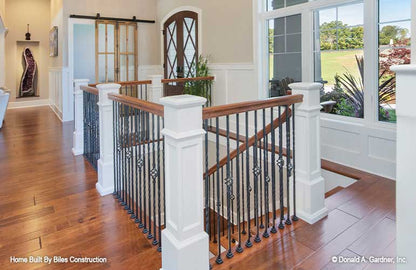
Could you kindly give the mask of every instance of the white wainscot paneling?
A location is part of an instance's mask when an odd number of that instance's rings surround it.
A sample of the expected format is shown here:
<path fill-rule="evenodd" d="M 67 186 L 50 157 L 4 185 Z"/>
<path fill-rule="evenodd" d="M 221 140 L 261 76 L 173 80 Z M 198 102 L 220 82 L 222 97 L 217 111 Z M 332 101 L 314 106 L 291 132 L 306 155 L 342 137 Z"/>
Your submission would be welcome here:
<path fill-rule="evenodd" d="M 231 64 L 210 64 L 209 66 L 211 74 L 215 77 L 213 88 L 213 104 L 218 105 L 227 104 L 244 101 L 254 100 L 258 100 L 258 92 L 256 86 L 256 79 L 255 66 L 252 64 L 244 64 L 235 63 Z"/>
<path fill-rule="evenodd" d="M 352 119 L 321 113 L 321 154 L 322 158 L 338 163 L 392 179 L 396 179 L 396 134 L 394 126 L 386 126 L 382 124 L 378 126 L 371 126 L 361 119 Z"/>
<path fill-rule="evenodd" d="M 164 73 L 163 68 L 162 66 L 156 65 L 143 65 L 138 67 L 138 79 L 141 80 L 146 80 L 150 79 L 147 77 L 150 75 L 160 75 Z"/>
<path fill-rule="evenodd" d="M 325 180 L 325 192 L 331 191 L 333 189 L 337 187 L 341 187 L 345 188 L 352 184 L 356 182 L 357 180 L 338 174 L 323 169 L 321 172 L 322 176 Z"/>
<path fill-rule="evenodd" d="M 68 68 L 60 67 L 49 68 L 49 99 L 50 105 L 52 109 L 61 121 L 73 121 L 73 89 L 72 85 L 69 80 L 69 73 Z"/>

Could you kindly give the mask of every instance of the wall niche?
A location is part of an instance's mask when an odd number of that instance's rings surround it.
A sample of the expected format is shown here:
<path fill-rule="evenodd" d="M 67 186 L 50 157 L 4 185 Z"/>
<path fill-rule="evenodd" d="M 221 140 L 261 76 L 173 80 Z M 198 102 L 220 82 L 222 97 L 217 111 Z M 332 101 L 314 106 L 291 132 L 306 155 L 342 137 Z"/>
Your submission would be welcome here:
<path fill-rule="evenodd" d="M 40 67 L 40 51 L 39 49 L 40 41 L 17 40 L 16 45 L 16 98 L 22 98 L 39 97 L 39 83 L 40 73 L 39 75 Z M 32 62 L 34 59 L 35 63 Z"/>

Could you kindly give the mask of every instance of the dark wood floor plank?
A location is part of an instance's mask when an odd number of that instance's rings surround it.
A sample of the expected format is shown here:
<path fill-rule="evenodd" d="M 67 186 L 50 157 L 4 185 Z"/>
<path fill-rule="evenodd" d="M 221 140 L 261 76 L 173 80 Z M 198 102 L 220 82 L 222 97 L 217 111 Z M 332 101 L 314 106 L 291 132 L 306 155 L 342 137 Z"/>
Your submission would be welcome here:
<path fill-rule="evenodd" d="M 333 239 L 339 234 L 358 221 L 358 219 L 350 215 L 336 209 L 328 213 L 327 217 L 323 219 L 312 225 L 302 227 L 291 232 L 291 236 L 297 240 L 297 241 L 314 250 L 318 249 Z"/>

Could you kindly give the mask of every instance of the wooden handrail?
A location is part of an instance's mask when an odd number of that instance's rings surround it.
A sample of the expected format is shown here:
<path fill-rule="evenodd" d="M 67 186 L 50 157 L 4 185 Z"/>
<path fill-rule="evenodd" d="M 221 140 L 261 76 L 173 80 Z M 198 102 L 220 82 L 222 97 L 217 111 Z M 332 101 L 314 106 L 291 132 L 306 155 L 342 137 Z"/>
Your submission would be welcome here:
<path fill-rule="evenodd" d="M 209 107 L 203 109 L 203 118 L 204 120 L 233 114 L 242 113 L 249 111 L 252 111 L 281 106 L 290 105 L 303 102 L 303 95 L 289 95 L 291 96 L 286 96 L 274 98 L 263 100 L 243 102 L 231 104 Z"/>
<path fill-rule="evenodd" d="M 215 79 L 215 77 L 213 76 L 208 76 L 206 77 L 197 77 L 185 78 L 167 79 L 162 79 L 161 82 L 164 83 L 181 83 L 193 81 L 206 81 L 211 80 L 211 81 Z"/>
<path fill-rule="evenodd" d="M 122 86 L 133 85 L 137 85 L 152 84 L 152 81 L 150 80 L 144 80 L 140 81 L 131 81 L 115 82 L 111 82 L 111 84 L 120 84 Z M 89 86 L 94 87 L 95 87 L 99 84 L 110 84 L 108 83 L 98 83 L 94 84 L 89 84 Z"/>
<path fill-rule="evenodd" d="M 97 88 L 89 86 L 82 85 L 81 87 L 80 85 L 80 89 L 85 92 L 92 93 L 90 94 L 98 95 L 99 93 Z"/>
<path fill-rule="evenodd" d="M 116 94 L 110 93 L 112 94 L 108 94 L 110 100 L 112 100 L 128 106 L 134 108 L 148 112 L 152 113 L 159 116 L 164 117 L 164 108 L 162 105 L 147 101 L 142 100 L 124 95 Z"/>
<path fill-rule="evenodd" d="M 247 147 L 247 143 L 244 142 L 244 143 L 239 146 L 239 150 L 240 154 L 245 152 L 247 148 L 253 147 L 252 146 L 255 144 L 256 140 L 256 135 L 254 135 L 248 139 L 248 147 Z M 265 128 L 257 132 L 257 139 L 259 140 L 265 136 L 266 136 L 271 133 L 272 129 L 272 124 L 268 124 Z M 273 127 L 275 130 L 278 126 L 279 128 L 280 123 L 282 124 L 286 122 L 286 117 L 287 113 L 286 109 L 283 114 L 279 117 L 281 118 L 276 118 L 273 122 Z M 214 164 L 208 171 L 208 177 L 215 173 L 217 170 L 217 164 Z M 227 164 L 228 160 L 228 156 L 222 158 L 219 163 L 219 168 L 221 168 Z M 237 148 L 230 153 L 230 160 L 232 160 L 237 157 L 237 152 L 238 154 Z M 292 114 L 292 113 L 290 109 L 289 110 L 289 118 Z M 204 178 L 207 176 L 205 172 L 204 177 Z"/>

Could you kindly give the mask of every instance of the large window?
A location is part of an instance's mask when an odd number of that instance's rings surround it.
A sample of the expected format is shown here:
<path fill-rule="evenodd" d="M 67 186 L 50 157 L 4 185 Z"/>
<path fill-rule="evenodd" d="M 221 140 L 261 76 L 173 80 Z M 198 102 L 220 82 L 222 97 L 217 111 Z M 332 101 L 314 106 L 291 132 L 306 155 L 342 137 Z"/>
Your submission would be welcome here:
<path fill-rule="evenodd" d="M 321 99 L 325 112 L 347 116 L 360 118 L 364 118 L 364 89 L 363 85 L 364 61 L 364 35 L 363 18 L 364 10 L 363 3 L 356 3 L 317 10 L 314 14 L 314 35 L 315 81 L 323 83 L 324 86 L 321 92 Z"/>
<path fill-rule="evenodd" d="M 289 90 L 288 85 L 293 82 L 299 82 L 302 78 L 302 64 L 301 41 L 301 14 L 294 15 L 268 20 L 268 38 L 269 80 L 269 92 L 271 97 L 286 95 L 286 91 Z"/>
<path fill-rule="evenodd" d="M 267 6 L 267 10 L 273 10 L 282 8 L 299 4 L 304 3 L 309 1 L 307 0 L 266 0 Z"/>
<path fill-rule="evenodd" d="M 396 115 L 395 111 L 396 107 L 395 96 L 395 74 L 390 69 L 391 65 L 410 64 L 410 52 L 411 6 L 411 0 L 379 0 L 378 39 L 379 67 L 378 90 L 379 96 L 378 100 L 379 112 L 379 121 L 396 122 Z"/>

